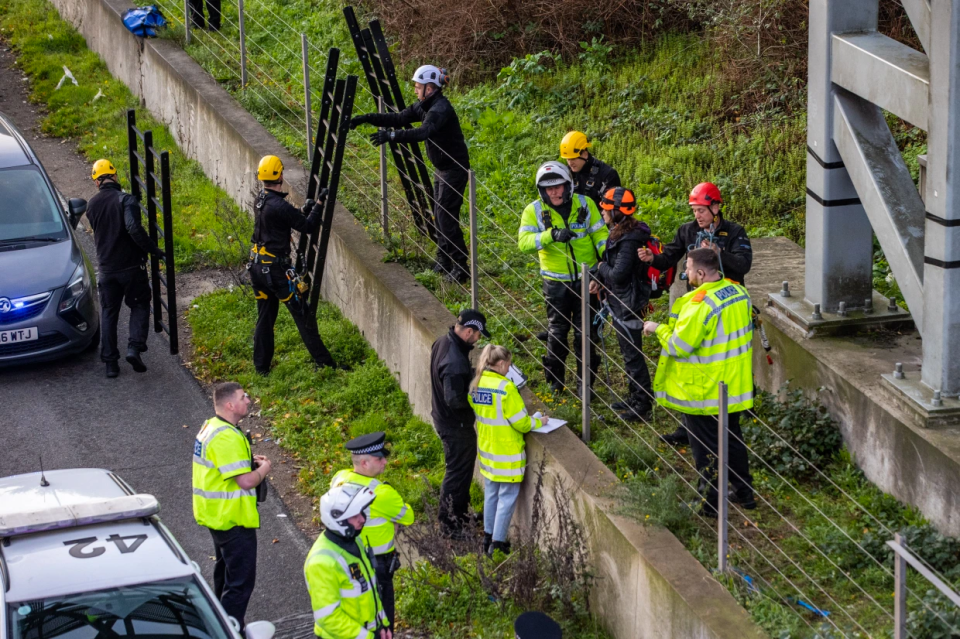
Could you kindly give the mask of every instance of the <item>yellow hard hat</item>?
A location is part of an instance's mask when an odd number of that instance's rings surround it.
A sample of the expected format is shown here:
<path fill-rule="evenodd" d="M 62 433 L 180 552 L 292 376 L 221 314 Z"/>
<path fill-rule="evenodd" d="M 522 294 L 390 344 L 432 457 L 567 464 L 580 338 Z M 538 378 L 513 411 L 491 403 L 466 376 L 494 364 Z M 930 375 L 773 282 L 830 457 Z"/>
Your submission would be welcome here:
<path fill-rule="evenodd" d="M 581 152 L 591 147 L 585 134 L 579 131 L 570 131 L 563 137 L 560 147 L 560 154 L 563 159 L 574 159 L 580 157 Z"/>
<path fill-rule="evenodd" d="M 257 179 L 261 181 L 278 181 L 283 170 L 283 165 L 280 159 L 276 156 L 272 155 L 268 155 L 263 157 L 259 163 L 257 174 Z"/>
<path fill-rule="evenodd" d="M 112 175 L 116 175 L 117 171 L 112 163 L 106 159 L 99 159 L 94 164 L 92 170 L 91 179 L 96 180 L 104 176 Z"/>

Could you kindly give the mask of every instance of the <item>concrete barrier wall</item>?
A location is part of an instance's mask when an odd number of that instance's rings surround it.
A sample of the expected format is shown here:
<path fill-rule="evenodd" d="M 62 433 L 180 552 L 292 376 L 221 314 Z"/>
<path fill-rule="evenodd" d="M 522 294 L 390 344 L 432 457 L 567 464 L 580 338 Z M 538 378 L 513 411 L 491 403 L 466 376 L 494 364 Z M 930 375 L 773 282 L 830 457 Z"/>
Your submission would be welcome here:
<path fill-rule="evenodd" d="M 747 639 L 763 636 L 729 594 L 666 530 L 646 528 L 618 515 L 613 493 L 618 480 L 569 429 L 561 431 L 527 438 L 533 468 L 544 459 L 547 489 L 559 481 L 568 489 L 574 512 L 587 533 L 598 582 L 591 599 L 602 621 L 617 639 L 678 637 L 685 638 Z M 182 149 L 191 157 L 241 205 L 250 204 L 255 166 L 262 155 L 275 154 L 283 159 L 288 184 L 305 184 L 304 172 L 279 143 L 170 40 L 139 41 L 123 27 L 119 16 L 130 5 L 120 0 L 52 0 L 62 15 L 78 28 L 90 47 L 105 59 L 111 71 L 141 99 L 141 103 L 174 132 Z M 454 317 L 399 264 L 384 263 L 385 251 L 368 237 L 360 224 L 341 206 L 334 223 L 322 291 L 324 298 L 336 304 L 359 329 L 397 377 L 418 415 L 429 420 L 430 406 L 429 354 L 432 342 L 452 325 Z M 524 491 L 518 511 L 518 525 L 530 521 L 530 491 Z M 301 196 L 294 192 L 290 200 L 298 202 Z"/>

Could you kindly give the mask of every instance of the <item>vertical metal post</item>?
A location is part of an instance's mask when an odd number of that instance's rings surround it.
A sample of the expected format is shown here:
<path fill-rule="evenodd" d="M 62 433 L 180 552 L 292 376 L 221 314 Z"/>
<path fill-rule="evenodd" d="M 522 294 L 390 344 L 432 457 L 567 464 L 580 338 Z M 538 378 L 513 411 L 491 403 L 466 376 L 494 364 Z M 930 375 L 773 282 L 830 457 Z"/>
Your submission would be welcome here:
<path fill-rule="evenodd" d="M 191 36 L 191 23 L 193 17 L 190 2 L 190 0 L 184 0 L 183 4 L 184 8 L 184 18 L 185 40 L 185 44 L 190 44 Z"/>
<path fill-rule="evenodd" d="M 245 44 L 245 35 L 244 0 L 238 0 L 238 15 L 240 47 L 241 81 L 241 88 L 245 90 L 247 83 L 246 51 Z"/>
<path fill-rule="evenodd" d="M 471 294 L 471 305 L 473 309 L 479 310 L 479 281 L 478 258 L 478 218 L 476 194 L 476 176 L 475 171 L 471 169 L 468 173 L 469 201 L 470 238 Z"/>
<path fill-rule="evenodd" d="M 381 220 L 383 232 L 385 239 L 389 245 L 390 241 L 389 218 L 388 184 L 387 181 L 387 144 L 379 145 L 380 192 L 381 198 Z M 383 96 L 378 96 L 377 101 L 378 113 L 385 113 L 385 105 Z"/>
<path fill-rule="evenodd" d="M 906 581 L 907 571 L 907 564 L 906 560 L 900 553 L 895 551 L 894 556 L 894 572 L 895 590 L 894 595 L 895 599 L 894 603 L 895 607 L 894 616 L 894 639 L 907 639 L 906 625 L 907 613 L 906 605 L 907 593 L 907 585 Z M 899 533 L 895 533 L 894 542 L 902 547 L 903 539 Z"/>
<path fill-rule="evenodd" d="M 178 318 L 176 295 L 176 280 L 174 256 L 174 235 L 173 231 L 169 152 L 164 150 L 160 155 L 161 202 L 164 238 L 164 246 L 166 270 L 167 307 L 168 321 L 168 334 L 171 354 L 179 353 Z"/>
<path fill-rule="evenodd" d="M 305 118 L 306 140 L 308 155 L 308 160 L 312 162 L 314 150 L 314 146 L 312 136 L 312 100 L 308 56 L 308 43 L 306 34 L 301 33 L 301 40 L 303 76 L 305 103 Z"/>
<path fill-rule="evenodd" d="M 831 77 L 832 55 L 832 34 L 840 32 L 877 30 L 878 2 L 839 0 L 811 0 L 809 8 L 809 62 L 806 177 L 807 193 L 806 199 L 805 298 L 810 304 L 819 303 L 823 311 L 835 312 L 841 300 L 849 307 L 859 307 L 872 293 L 873 231 L 833 139 L 836 90 Z"/>
<path fill-rule="evenodd" d="M 580 367 L 581 375 L 582 428 L 582 439 L 585 443 L 589 443 L 591 438 L 590 427 L 590 395 L 591 391 L 589 362 L 591 345 L 590 334 L 591 319 L 590 314 L 589 291 L 590 274 L 588 265 L 585 261 L 581 266 L 581 363 Z"/>
<path fill-rule="evenodd" d="M 727 571 L 728 539 L 728 474 L 729 440 L 728 390 L 725 382 L 719 382 L 718 446 L 717 459 L 717 489 L 718 497 L 717 501 L 718 541 L 718 571 L 723 572 Z"/>

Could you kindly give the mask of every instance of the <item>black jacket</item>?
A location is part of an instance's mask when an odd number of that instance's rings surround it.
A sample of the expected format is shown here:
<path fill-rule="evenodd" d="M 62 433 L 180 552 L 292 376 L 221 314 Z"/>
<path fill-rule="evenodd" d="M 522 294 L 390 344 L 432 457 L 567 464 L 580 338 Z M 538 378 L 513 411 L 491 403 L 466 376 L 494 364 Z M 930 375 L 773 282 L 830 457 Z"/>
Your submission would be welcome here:
<path fill-rule="evenodd" d="M 252 241 L 283 262 L 289 261 L 292 230 L 309 233 L 315 229 L 323 210 L 319 205 L 315 206 L 309 216 L 305 216 L 300 210 L 285 201 L 286 194 L 264 188 L 257 200 L 254 229 Z"/>
<path fill-rule="evenodd" d="M 425 142 L 427 156 L 437 171 L 458 170 L 465 171 L 470 168 L 468 151 L 458 117 L 451 103 L 440 90 L 427 97 L 424 101 L 415 103 L 398 113 L 370 114 L 369 122 L 377 126 L 392 127 L 396 129 L 394 140 L 398 142 Z M 399 127 L 422 121 L 422 126 L 412 129 L 403 129 Z"/>
<path fill-rule="evenodd" d="M 743 227 L 731 221 L 722 218 L 714 233 L 714 241 L 720 248 L 720 259 L 724 277 L 745 285 L 744 277 L 751 269 L 753 256 L 751 243 Z M 701 230 L 695 219 L 680 226 L 673 241 L 664 247 L 661 254 L 654 257 L 653 266 L 662 271 L 676 265 L 687 252 L 689 247 L 699 248 L 699 246 L 693 247 Z"/>
<path fill-rule="evenodd" d="M 600 201 L 607 190 L 621 185 L 620 177 L 617 171 L 610 166 L 602 162 L 591 155 L 582 169 L 577 173 L 573 173 L 574 185 L 574 192 L 592 198 L 599 208 Z"/>
<path fill-rule="evenodd" d="M 608 289 L 606 299 L 615 317 L 624 321 L 641 319 L 646 313 L 651 291 L 651 284 L 648 277 L 648 266 L 639 260 L 638 249 L 645 246 L 650 238 L 650 228 L 644 223 L 640 223 L 616 239 L 608 239 L 603 257 L 598 267 L 597 276 L 601 284 Z"/>
<path fill-rule="evenodd" d="M 114 272 L 142 266 L 145 262 L 148 254 L 160 252 L 152 242 L 141 224 L 141 214 L 137 200 L 133 195 L 123 192 L 119 184 L 112 182 L 105 182 L 100 188 L 99 192 L 90 199 L 87 207 L 86 216 L 94 233 L 100 272 Z"/>
<path fill-rule="evenodd" d="M 458 428 L 466 426 L 472 427 L 475 417 L 473 410 L 468 401 L 469 387 L 473 373 L 468 356 L 473 347 L 462 340 L 451 327 L 448 334 L 436 340 L 432 347 L 431 358 L 432 414 L 436 428 Z"/>

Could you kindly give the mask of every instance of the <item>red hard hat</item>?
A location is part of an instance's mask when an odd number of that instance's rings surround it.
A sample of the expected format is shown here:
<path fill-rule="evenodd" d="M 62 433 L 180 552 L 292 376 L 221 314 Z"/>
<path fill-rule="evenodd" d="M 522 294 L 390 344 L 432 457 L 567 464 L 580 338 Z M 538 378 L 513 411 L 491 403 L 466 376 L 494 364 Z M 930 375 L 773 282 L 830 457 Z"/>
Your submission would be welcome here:
<path fill-rule="evenodd" d="M 697 185 L 691 192 L 689 198 L 689 204 L 692 206 L 696 205 L 709 206 L 715 203 L 721 203 L 723 202 L 720 190 L 714 183 L 705 182 Z"/>

